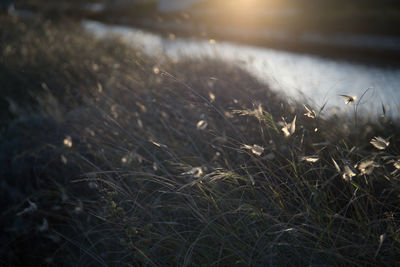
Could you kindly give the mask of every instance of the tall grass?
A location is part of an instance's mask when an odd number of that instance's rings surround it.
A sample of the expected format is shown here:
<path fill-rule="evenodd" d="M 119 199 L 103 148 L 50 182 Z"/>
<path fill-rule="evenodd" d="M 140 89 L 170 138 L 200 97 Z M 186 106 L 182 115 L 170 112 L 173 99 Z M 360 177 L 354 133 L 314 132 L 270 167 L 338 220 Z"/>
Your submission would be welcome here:
<path fill-rule="evenodd" d="M 2 98 L 1 174 L 4 178 L 1 183 L 1 259 L 3 264 L 51 264 L 93 266 L 128 265 L 180 266 L 353 265 L 357 266 L 378 265 L 394 266 L 400 263 L 399 209 L 400 203 L 398 126 L 385 117 L 378 122 L 358 117 L 356 132 L 353 117 L 329 117 L 320 112 L 311 113 L 300 103 L 289 105 L 284 96 L 270 90 L 240 68 L 210 59 L 177 61 L 147 57 L 115 38 L 97 40 L 84 33 L 76 23 L 68 22 L 58 23 L 1 18 L 0 67 Z M 390 144 L 380 150 L 369 142 L 376 136 L 387 137 Z"/>

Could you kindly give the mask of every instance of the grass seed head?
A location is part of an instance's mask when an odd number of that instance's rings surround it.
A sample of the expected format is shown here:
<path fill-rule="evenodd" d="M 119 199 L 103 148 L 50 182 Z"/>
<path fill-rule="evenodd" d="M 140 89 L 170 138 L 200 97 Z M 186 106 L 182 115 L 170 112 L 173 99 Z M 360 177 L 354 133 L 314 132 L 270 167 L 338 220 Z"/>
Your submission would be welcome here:
<path fill-rule="evenodd" d="M 342 174 L 342 178 L 346 181 L 348 182 L 352 180 L 352 177 L 356 176 L 356 173 L 355 173 L 350 165 L 345 165 L 344 168 L 344 170 Z"/>
<path fill-rule="evenodd" d="M 306 105 L 305 104 L 303 105 L 307 112 L 304 115 L 310 118 L 314 119 L 316 118 L 316 114 L 314 110 L 310 108 Z"/>
<path fill-rule="evenodd" d="M 393 165 L 396 169 L 400 169 L 400 161 L 398 160 L 393 162 Z"/>
<path fill-rule="evenodd" d="M 209 97 L 211 102 L 215 102 L 216 97 L 214 93 L 210 92 L 209 93 Z"/>
<path fill-rule="evenodd" d="M 63 141 L 63 144 L 67 147 L 71 148 L 72 146 L 72 138 L 70 136 L 66 136 Z"/>
<path fill-rule="evenodd" d="M 153 70 L 154 74 L 159 74 L 160 72 L 159 68 L 156 66 L 154 68 L 153 66 Z"/>
<path fill-rule="evenodd" d="M 314 163 L 318 161 L 319 161 L 319 159 L 318 155 L 313 155 L 309 156 L 303 156 L 299 158 L 301 162 L 302 161 L 305 161 L 310 163 Z"/>
<path fill-rule="evenodd" d="M 205 120 L 200 120 L 197 124 L 197 129 L 200 130 L 205 130 L 207 128 L 208 124 Z"/>
<path fill-rule="evenodd" d="M 286 123 L 284 120 L 283 125 L 284 125 L 281 129 L 284 134 L 285 137 L 288 137 L 294 134 L 296 127 L 296 120 L 297 116 L 296 115 L 291 123 Z"/>
<path fill-rule="evenodd" d="M 258 145 L 254 144 L 252 147 L 251 152 L 252 150 L 252 153 L 258 156 L 259 156 L 263 153 L 264 149 L 264 148 Z"/>
<path fill-rule="evenodd" d="M 359 169 L 360 173 L 359 175 L 369 175 L 373 173 L 374 168 L 379 167 L 380 167 L 380 165 L 372 160 L 365 160 L 356 165 L 356 167 Z"/>
<path fill-rule="evenodd" d="M 380 150 L 384 150 L 385 149 L 389 146 L 390 142 L 383 138 L 379 136 L 377 137 L 375 137 L 371 139 L 370 143 L 376 148 Z"/>
<path fill-rule="evenodd" d="M 186 175 L 196 177 L 194 178 L 199 178 L 203 175 L 203 171 L 201 167 L 193 167 L 193 168 L 183 173 L 182 174 L 182 175 Z"/>
<path fill-rule="evenodd" d="M 357 99 L 357 97 L 356 96 L 346 95 L 339 95 L 344 98 L 344 100 L 345 104 L 349 104 L 354 103 Z"/>
<path fill-rule="evenodd" d="M 261 146 L 255 144 L 252 146 L 248 145 L 244 145 L 240 148 L 243 148 L 249 150 L 254 154 L 258 156 L 259 156 L 264 152 L 264 148 Z"/>

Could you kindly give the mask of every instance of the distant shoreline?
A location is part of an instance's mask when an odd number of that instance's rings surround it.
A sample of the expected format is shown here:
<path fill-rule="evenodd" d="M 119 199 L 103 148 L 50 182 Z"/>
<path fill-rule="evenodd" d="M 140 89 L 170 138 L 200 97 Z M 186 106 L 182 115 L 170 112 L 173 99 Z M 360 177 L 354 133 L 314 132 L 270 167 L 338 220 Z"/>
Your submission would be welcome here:
<path fill-rule="evenodd" d="M 208 28 L 203 25 L 187 24 L 185 25 L 172 22 L 155 22 L 147 20 L 132 21 L 126 18 L 118 18 L 120 19 L 110 18 L 102 19 L 94 18 L 102 22 L 130 26 L 147 30 L 166 36 L 172 34 L 177 37 L 193 38 L 205 40 L 214 39 L 217 41 L 229 41 L 241 44 L 261 47 L 304 54 L 309 54 L 332 59 L 348 61 L 354 63 L 384 67 L 395 68 L 400 66 L 400 45 L 396 48 L 396 44 L 400 42 L 400 37 L 393 37 L 393 44 L 385 48 L 384 46 L 376 48 L 371 45 L 362 46 L 344 42 L 341 45 L 341 41 L 336 37 L 336 43 L 328 45 L 328 41 L 321 41 L 326 35 L 310 33 L 311 38 L 301 38 L 308 33 L 300 33 L 293 37 L 287 34 L 282 38 L 276 36 L 263 36 L 254 34 L 246 34 L 246 38 L 243 37 L 243 32 L 239 33 L 227 32 L 220 28 Z M 358 35 L 355 37 L 370 38 L 370 35 Z M 320 40 L 312 40 L 312 35 L 317 36 Z M 371 36 L 377 39 L 381 36 Z"/>
<path fill-rule="evenodd" d="M 296 24 L 289 24 L 284 27 L 254 28 L 245 27 L 239 28 L 226 22 L 222 24 L 212 24 L 219 17 L 215 15 L 211 16 L 209 21 L 198 14 L 193 17 L 188 13 L 183 12 L 163 14 L 155 11 L 153 6 L 145 6 L 129 7 L 107 11 L 102 6 L 84 6 L 79 11 L 75 8 L 58 10 L 50 7 L 42 10 L 39 8 L 27 7 L 23 9 L 17 5 L 17 11 L 26 13 L 31 10 L 35 14 L 39 13 L 46 17 L 56 20 L 65 16 L 75 19 L 85 19 L 96 20 L 104 23 L 130 26 L 147 30 L 166 36 L 173 35 L 177 37 L 191 38 L 203 40 L 215 39 L 217 41 L 228 41 L 240 44 L 249 45 L 303 54 L 314 55 L 324 58 L 346 61 L 359 64 L 391 68 L 400 68 L 400 34 L 395 23 L 383 22 L 370 31 L 349 25 L 349 31 L 342 27 L 347 24 L 358 24 L 365 22 L 365 18 L 351 22 L 347 20 L 339 22 L 338 28 L 345 31 L 326 29 L 316 23 L 303 29 L 296 29 Z"/>

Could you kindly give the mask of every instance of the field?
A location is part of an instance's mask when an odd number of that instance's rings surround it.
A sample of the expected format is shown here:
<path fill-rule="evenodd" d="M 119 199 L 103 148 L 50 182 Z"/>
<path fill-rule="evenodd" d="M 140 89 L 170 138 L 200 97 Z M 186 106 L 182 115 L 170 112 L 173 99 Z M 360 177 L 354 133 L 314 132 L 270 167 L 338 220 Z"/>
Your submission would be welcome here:
<path fill-rule="evenodd" d="M 399 125 L 386 115 L 384 108 L 378 121 L 363 117 L 357 112 L 363 96 L 347 100 L 355 112 L 340 117 L 327 114 L 323 107 L 310 107 L 305 103 L 288 101 L 285 96 L 272 91 L 241 68 L 208 58 L 178 61 L 167 58 L 153 58 L 133 49 L 114 36 L 100 41 L 85 33 L 77 23 L 61 19 L 56 22 L 21 19 L 4 16 L 0 18 L 0 82 L 1 86 L 0 187 L 1 216 L 0 265 L 11 266 L 41 265 L 76 266 L 313 266 L 395 266 L 400 264 L 400 157 Z"/>

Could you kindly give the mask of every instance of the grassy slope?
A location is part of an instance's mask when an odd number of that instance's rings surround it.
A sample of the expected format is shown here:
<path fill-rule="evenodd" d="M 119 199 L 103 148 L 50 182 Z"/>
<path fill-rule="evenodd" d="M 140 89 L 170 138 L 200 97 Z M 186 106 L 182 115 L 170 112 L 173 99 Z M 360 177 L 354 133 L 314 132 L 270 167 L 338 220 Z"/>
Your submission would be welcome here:
<path fill-rule="evenodd" d="M 209 59 L 194 61 L 189 59 L 181 62 L 146 57 L 115 38 L 101 41 L 91 38 L 70 22 L 58 23 L 0 18 L 0 66 L 2 130 L 0 151 L 1 177 L 1 233 L 0 263 L 27 264 L 50 262 L 62 265 L 205 265 L 294 265 L 317 264 L 340 265 L 395 265 L 399 260 L 400 249 L 399 222 L 399 174 L 391 163 L 399 154 L 398 128 L 387 119 L 377 123 L 359 121 L 356 129 L 353 121 L 345 118 L 313 119 L 303 116 L 304 108 L 300 105 L 289 106 L 282 97 L 274 93 L 243 70 Z M 335 168 L 332 157 L 342 169 L 371 158 L 380 166 L 364 176 L 357 167 L 351 181 L 345 181 Z M 290 122 L 297 115 L 296 132 L 285 139 L 278 123 L 283 115 Z M 390 147 L 380 152 L 368 143 L 374 135 L 390 136 Z M 266 150 L 259 157 L 244 146 L 262 145 Z M 314 163 L 300 161 L 299 156 L 319 155 L 319 161 Z M 28 198 L 38 208 L 19 216 L 14 215 L 29 206 Z M 196 126 L 201 119 L 208 123 L 204 130 Z"/>

